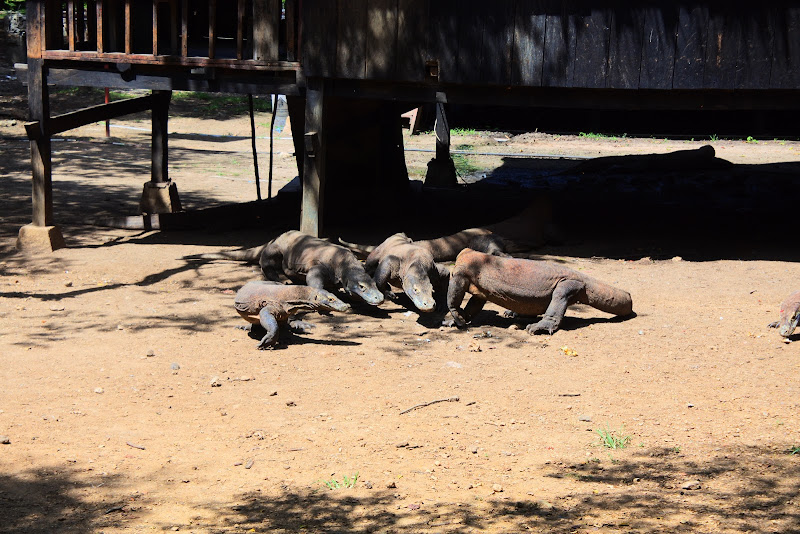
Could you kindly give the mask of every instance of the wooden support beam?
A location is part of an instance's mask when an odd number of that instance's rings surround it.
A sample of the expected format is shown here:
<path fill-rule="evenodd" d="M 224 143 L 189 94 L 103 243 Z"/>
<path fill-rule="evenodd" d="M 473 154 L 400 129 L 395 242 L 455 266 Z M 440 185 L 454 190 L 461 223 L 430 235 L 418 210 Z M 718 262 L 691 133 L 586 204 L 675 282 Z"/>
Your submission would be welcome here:
<path fill-rule="evenodd" d="M 214 59 L 216 55 L 216 28 L 217 8 L 217 4 L 216 0 L 209 0 L 209 22 L 208 33 L 209 37 L 208 50 L 208 58 Z"/>
<path fill-rule="evenodd" d="M 253 59 L 259 61 L 272 61 L 278 59 L 278 33 L 281 10 L 281 2 L 278 0 L 253 0 Z"/>
<path fill-rule="evenodd" d="M 159 90 L 152 93 L 152 158 L 151 181 L 155 183 L 162 183 L 169 181 L 168 168 L 168 111 L 172 92 Z"/>
<path fill-rule="evenodd" d="M 104 40 L 104 27 L 103 18 L 104 6 L 105 0 L 96 0 L 96 42 L 97 44 L 96 49 L 98 53 L 103 53 L 105 49 Z"/>
<path fill-rule="evenodd" d="M 67 26 L 68 44 L 68 48 L 71 52 L 75 50 L 76 34 L 76 25 L 75 8 L 75 4 L 74 0 L 68 0 L 67 5 Z"/>
<path fill-rule="evenodd" d="M 132 6 L 132 0 L 125 0 L 124 16 L 125 32 L 125 42 L 124 44 L 125 54 L 132 54 L 133 50 L 132 14 L 131 10 Z"/>
<path fill-rule="evenodd" d="M 33 212 L 32 221 L 34 226 L 49 226 L 53 224 L 52 179 L 51 154 L 51 141 L 49 135 L 31 141 L 32 185 L 32 196 Z M 31 118 L 43 125 L 45 132 L 48 125 L 49 117 L 49 96 L 46 77 L 46 72 L 42 59 L 28 58 L 28 71 L 29 77 L 28 90 L 29 112 Z"/>
<path fill-rule="evenodd" d="M 245 10 L 245 0 L 238 0 L 237 13 L 237 17 L 236 52 L 236 56 L 238 60 L 242 60 L 244 51 L 243 42 L 244 44 L 244 32 Z"/>
<path fill-rule="evenodd" d="M 300 231 L 313 236 L 320 236 L 324 212 L 324 196 L 326 161 L 326 139 L 324 125 L 325 80 L 321 78 L 310 78 L 307 82 L 305 117 L 305 139 L 302 185 L 302 198 Z"/>
<path fill-rule="evenodd" d="M 52 136 L 81 126 L 130 114 L 146 111 L 153 108 L 154 100 L 152 96 L 144 96 L 132 99 L 121 100 L 107 104 L 102 104 L 85 108 L 51 118 L 43 123 L 39 121 L 28 122 L 24 125 L 29 139 L 34 140 Z"/>
<path fill-rule="evenodd" d="M 180 55 L 184 58 L 188 56 L 188 0 L 182 0 L 181 9 L 181 53 Z"/>
<path fill-rule="evenodd" d="M 152 0 L 152 50 L 153 56 L 158 56 L 158 10 L 159 0 Z"/>

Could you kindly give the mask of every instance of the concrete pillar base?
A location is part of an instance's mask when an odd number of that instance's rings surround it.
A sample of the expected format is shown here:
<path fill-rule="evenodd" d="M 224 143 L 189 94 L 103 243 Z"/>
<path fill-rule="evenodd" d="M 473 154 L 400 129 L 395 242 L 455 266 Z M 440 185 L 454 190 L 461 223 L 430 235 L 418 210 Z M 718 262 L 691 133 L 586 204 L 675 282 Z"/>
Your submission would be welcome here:
<path fill-rule="evenodd" d="M 448 157 L 447 159 L 434 158 L 429 161 L 424 185 L 429 187 L 448 188 L 454 188 L 458 185 L 456 172 L 454 163 L 452 159 Z"/>
<path fill-rule="evenodd" d="M 172 213 L 181 211 L 181 205 L 176 184 L 170 180 L 165 182 L 145 182 L 142 197 L 140 203 L 140 212 L 144 214 L 149 214 Z"/>
<path fill-rule="evenodd" d="M 67 247 L 60 229 L 58 226 L 37 226 L 32 224 L 28 224 L 20 228 L 16 244 L 16 248 L 21 251 L 42 252 L 51 252 L 58 249 Z"/>

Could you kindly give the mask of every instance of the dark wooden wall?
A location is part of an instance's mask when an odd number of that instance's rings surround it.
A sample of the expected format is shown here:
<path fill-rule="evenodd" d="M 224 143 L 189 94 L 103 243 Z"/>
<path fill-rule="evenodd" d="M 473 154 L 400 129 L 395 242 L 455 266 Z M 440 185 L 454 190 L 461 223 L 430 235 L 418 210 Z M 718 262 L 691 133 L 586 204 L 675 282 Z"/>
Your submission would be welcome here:
<path fill-rule="evenodd" d="M 516 86 L 630 89 L 800 89 L 800 2 L 672 2 L 576 1 L 514 0 L 491 2 L 484 0 L 336 0 L 316 2 L 308 0 L 302 6 L 302 64 L 305 75 L 334 78 L 424 82 L 428 76 L 427 61 L 438 61 L 440 83 Z"/>

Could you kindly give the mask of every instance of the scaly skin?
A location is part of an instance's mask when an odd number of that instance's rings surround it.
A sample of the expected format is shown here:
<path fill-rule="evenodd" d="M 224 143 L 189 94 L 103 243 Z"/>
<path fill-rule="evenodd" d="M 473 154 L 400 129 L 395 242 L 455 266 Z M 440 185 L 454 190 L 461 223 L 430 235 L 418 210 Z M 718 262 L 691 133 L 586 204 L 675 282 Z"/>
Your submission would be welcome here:
<path fill-rule="evenodd" d="M 260 324 L 267 333 L 260 341 L 256 348 L 263 349 L 270 348 L 277 344 L 280 327 L 287 324 L 295 331 L 304 332 L 310 325 L 294 319 L 294 315 L 301 311 L 346 311 L 351 307 L 328 291 L 299 285 L 286 285 L 271 281 L 250 281 L 237 292 L 234 302 L 234 307 L 245 320 L 252 324 Z"/>
<path fill-rule="evenodd" d="M 525 329 L 530 334 L 545 332 L 551 334 L 558 328 L 569 305 L 577 303 L 586 304 L 605 312 L 620 316 L 633 314 L 631 294 L 578 272 L 554 263 L 534 260 L 500 257 L 466 249 L 458 255 L 451 273 L 447 302 L 455 324 L 462 328 L 481 310 L 488 300 L 522 316 L 534 316 L 543 315 L 539 322 L 529 324 Z M 466 293 L 473 295 L 463 310 L 460 306 Z"/>
<path fill-rule="evenodd" d="M 387 298 L 394 299 L 390 284 L 401 288 L 420 312 L 430 312 L 435 310 L 434 285 L 443 293 L 449 278 L 449 271 L 445 266 L 436 264 L 430 252 L 424 248 L 419 246 L 404 234 L 398 233 L 389 237 L 369 254 L 365 262 L 365 268 L 368 273 L 372 273 L 377 286 Z"/>
<path fill-rule="evenodd" d="M 348 248 L 295 231 L 288 231 L 267 244 L 262 250 L 259 262 L 266 280 L 278 280 L 281 272 L 296 283 L 304 283 L 312 287 L 333 291 L 340 286 L 350 295 L 359 298 L 370 305 L 379 305 L 384 301 L 384 295 L 376 286 L 374 281 L 366 272 L 363 266 Z"/>
<path fill-rule="evenodd" d="M 781 336 L 787 338 L 791 336 L 800 321 L 800 290 L 788 296 L 781 304 L 780 309 L 780 317 L 779 321 L 772 322 L 768 326 L 772 328 L 778 328 Z"/>

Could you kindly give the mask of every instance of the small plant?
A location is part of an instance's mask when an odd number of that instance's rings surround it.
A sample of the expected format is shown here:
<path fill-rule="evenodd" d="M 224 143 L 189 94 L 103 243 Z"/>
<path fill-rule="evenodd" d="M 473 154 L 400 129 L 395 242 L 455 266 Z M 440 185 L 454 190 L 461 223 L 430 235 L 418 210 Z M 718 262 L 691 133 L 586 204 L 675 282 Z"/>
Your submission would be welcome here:
<path fill-rule="evenodd" d="M 632 436 L 627 435 L 618 435 L 613 431 L 607 429 L 597 429 L 596 432 L 600 437 L 602 445 L 607 448 L 614 449 L 622 449 L 628 446 Z"/>
<path fill-rule="evenodd" d="M 474 135 L 478 132 L 475 129 L 471 128 L 454 128 L 452 129 L 451 130 L 451 135 Z"/>
<path fill-rule="evenodd" d="M 789 454 L 792 455 L 800 454 L 800 446 L 792 446 L 788 451 Z"/>
<path fill-rule="evenodd" d="M 713 141 L 718 141 L 719 139 L 718 135 L 717 134 L 713 134 L 710 136 L 710 140 Z"/>
<path fill-rule="evenodd" d="M 758 142 L 759 141 L 751 136 L 749 136 L 746 138 L 746 142 L 748 143 L 752 143 L 757 144 Z"/>
<path fill-rule="evenodd" d="M 320 482 L 329 489 L 333 490 L 340 489 L 349 489 L 354 487 L 358 479 L 358 471 L 354 476 L 350 477 L 344 475 L 341 482 L 332 477 L 331 479 L 322 481 Z"/>

